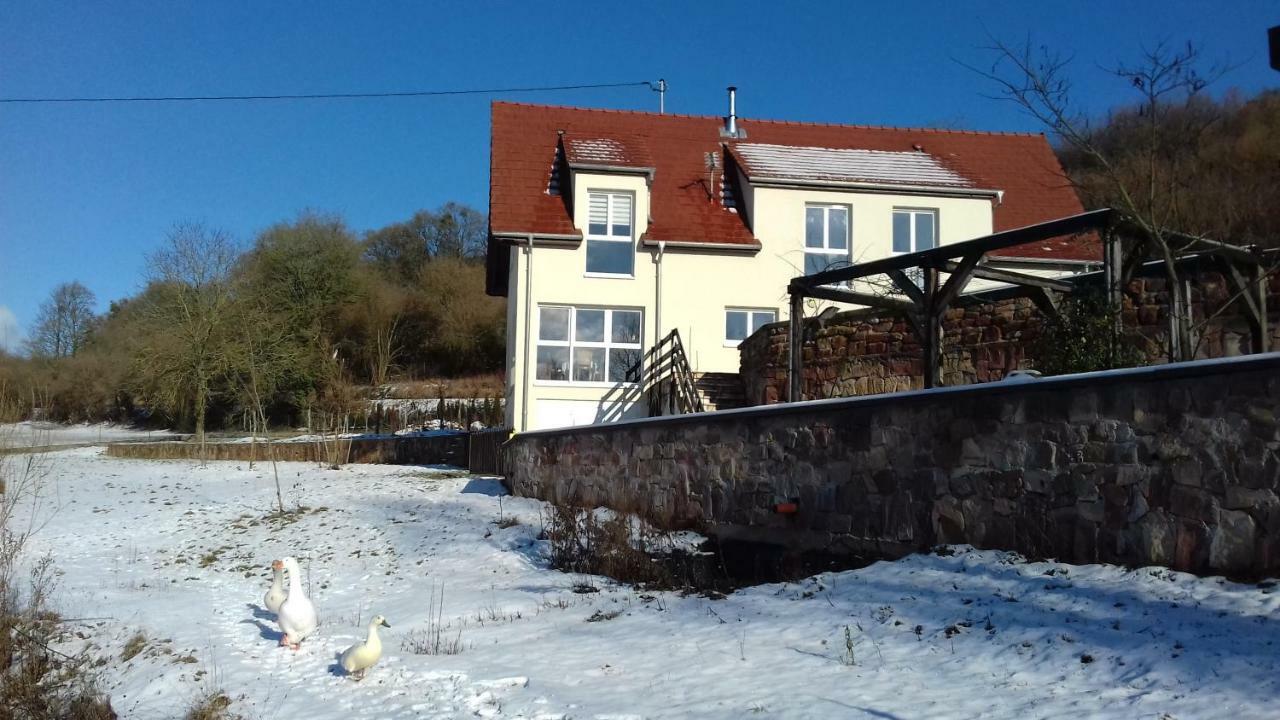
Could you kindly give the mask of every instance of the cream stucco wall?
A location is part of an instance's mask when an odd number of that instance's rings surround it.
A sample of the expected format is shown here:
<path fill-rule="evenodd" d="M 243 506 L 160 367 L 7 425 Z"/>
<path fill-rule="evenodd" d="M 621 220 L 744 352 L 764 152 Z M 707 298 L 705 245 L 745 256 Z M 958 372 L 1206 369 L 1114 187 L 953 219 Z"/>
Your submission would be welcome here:
<path fill-rule="evenodd" d="M 615 419 L 640 413 L 637 391 L 602 384 L 587 386 L 543 382 L 536 379 L 537 306 L 551 304 L 639 309 L 644 313 L 643 347 L 647 349 L 673 328 L 678 329 L 695 372 L 738 372 L 738 349 L 725 341 L 725 311 L 727 307 L 774 310 L 779 320 L 787 318 L 787 283 L 803 272 L 805 207 L 807 203 L 847 204 L 851 210 L 852 261 L 866 261 L 892 254 L 892 210 L 905 207 L 937 210 L 939 243 L 950 244 L 992 233 L 992 198 L 931 197 L 824 190 L 757 187 L 748 189 L 743 208 L 762 247 L 757 253 L 697 250 L 667 246 L 663 252 L 637 244 L 634 278 L 592 277 L 585 272 L 586 242 L 513 247 L 508 297 L 508 414 L 513 428 L 519 430 L 581 423 L 585 419 Z M 577 173 L 573 180 L 575 226 L 586 230 L 587 192 L 613 190 L 635 194 L 635 238 L 646 232 L 650 213 L 647 180 L 644 176 Z"/>

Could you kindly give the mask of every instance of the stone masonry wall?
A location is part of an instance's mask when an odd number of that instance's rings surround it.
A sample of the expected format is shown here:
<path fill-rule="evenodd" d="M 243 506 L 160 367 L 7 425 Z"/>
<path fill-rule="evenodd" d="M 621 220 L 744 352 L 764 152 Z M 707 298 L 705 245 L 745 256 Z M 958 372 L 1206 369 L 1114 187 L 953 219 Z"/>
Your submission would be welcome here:
<path fill-rule="evenodd" d="M 1003 383 L 662 418 L 517 435 L 503 448 L 513 492 L 564 504 L 610 507 L 639 514 L 666 528 L 696 527 L 721 536 L 777 542 L 796 547 L 896 556 L 943 543 L 964 543 L 1081 563 L 1100 561 L 1138 565 L 1157 564 L 1194 572 L 1260 574 L 1280 571 L 1280 429 L 1280 353 L 1014 383 Z M 795 501 L 797 513 L 777 513 L 777 504 Z"/>
<path fill-rule="evenodd" d="M 906 320 L 870 309 L 839 313 L 819 329 L 813 319 L 805 322 L 811 340 L 805 343 L 803 389 L 806 399 L 849 397 L 923 388 L 923 372 L 920 345 Z M 988 382 L 1001 379 L 1011 370 L 1030 366 L 1029 353 L 1039 335 L 1042 317 L 1033 303 L 1023 297 L 953 307 L 944 315 L 943 384 L 948 386 Z M 1249 330 L 1238 305 L 1227 304 L 1232 294 L 1220 273 L 1206 272 L 1198 275 L 1192 293 L 1193 318 L 1215 317 L 1206 328 L 1196 356 L 1203 358 L 1230 357 L 1249 352 Z M 740 345 L 742 378 L 747 403 L 754 405 L 778 403 L 787 396 L 787 323 L 777 323 L 761 329 Z M 1122 317 L 1127 328 L 1147 338 L 1156 349 L 1164 346 L 1168 335 L 1167 282 L 1162 278 L 1137 278 L 1127 286 Z M 1272 347 L 1280 347 L 1280 273 L 1271 278 L 1269 304 Z"/>

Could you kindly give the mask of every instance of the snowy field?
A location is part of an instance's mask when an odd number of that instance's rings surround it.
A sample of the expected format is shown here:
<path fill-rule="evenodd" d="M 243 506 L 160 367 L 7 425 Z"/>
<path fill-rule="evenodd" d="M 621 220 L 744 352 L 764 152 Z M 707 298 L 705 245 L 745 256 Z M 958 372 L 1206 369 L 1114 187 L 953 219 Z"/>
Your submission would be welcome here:
<path fill-rule="evenodd" d="M 1275 718 L 1280 687 L 1280 595 L 1273 586 L 1242 585 L 1159 570 L 1033 563 L 1000 552 L 956 551 L 740 591 L 722 599 L 644 592 L 547 568 L 536 501 L 501 497 L 498 483 L 424 468 L 351 466 L 335 471 L 298 463 L 281 465 L 286 504 L 307 509 L 283 519 L 268 518 L 275 496 L 270 466 L 112 459 L 95 447 L 41 455 L 47 475 L 35 550 L 51 552 L 61 573 L 57 605 L 104 658 L 104 681 L 122 718 L 175 718 L 203 692 L 223 691 L 243 718 L 666 718 Z M 321 629 L 296 652 L 277 646 L 278 630 L 258 605 L 268 585 L 272 558 L 297 555 L 321 616 Z M 385 655 L 364 681 L 355 682 L 335 672 L 335 656 L 356 639 L 373 614 L 386 615 Z M 442 644 L 457 644 L 458 654 L 421 654 L 441 595 Z M 125 643 L 141 632 L 145 650 L 122 662 Z M 499 506 L 518 525 L 499 529 Z"/>
<path fill-rule="evenodd" d="M 129 440 L 166 439 L 174 436 L 170 430 L 140 430 L 126 426 L 107 423 L 68 425 L 49 422 L 27 422 L 0 424 L 0 447 L 23 447 L 68 446 Z"/>

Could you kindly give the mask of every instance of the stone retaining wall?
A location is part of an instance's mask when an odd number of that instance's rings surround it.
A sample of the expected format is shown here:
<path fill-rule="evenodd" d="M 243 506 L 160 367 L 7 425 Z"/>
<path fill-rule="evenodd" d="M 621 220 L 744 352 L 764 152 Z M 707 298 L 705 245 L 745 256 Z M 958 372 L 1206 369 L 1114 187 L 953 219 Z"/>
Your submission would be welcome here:
<path fill-rule="evenodd" d="M 565 504 L 609 507 L 639 514 L 666 528 L 696 527 L 721 536 L 892 557 L 943 543 L 964 543 L 1081 563 L 1100 561 L 1139 565 L 1156 564 L 1194 572 L 1262 574 L 1280 571 L 1280 430 L 1280 353 L 1011 383 L 1000 383 L 643 420 L 517 435 L 503 449 L 513 492 Z M 795 513 L 779 512 L 779 505 L 795 502 Z"/>

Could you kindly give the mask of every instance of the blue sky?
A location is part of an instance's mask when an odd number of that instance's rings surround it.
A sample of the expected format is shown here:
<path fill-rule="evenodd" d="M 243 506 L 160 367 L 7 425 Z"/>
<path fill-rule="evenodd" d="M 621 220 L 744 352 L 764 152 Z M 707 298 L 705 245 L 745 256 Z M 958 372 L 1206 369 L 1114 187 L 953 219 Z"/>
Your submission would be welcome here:
<path fill-rule="evenodd" d="M 1280 7 L 1273 2 L 841 2 L 828 5 L 774 2 L 564 3 L 112 2 L 0 2 L 0 97 L 288 93 L 473 88 L 667 79 L 669 112 L 722 115 L 725 85 L 739 85 L 739 114 L 745 117 L 1002 130 L 1039 130 L 1010 105 L 985 98 L 991 85 L 954 61 L 982 64 L 987 33 L 1009 41 L 1032 40 L 1073 54 L 1079 95 L 1095 113 L 1131 98 L 1123 84 L 1099 70 L 1162 40 L 1198 42 L 1208 57 L 1242 64 L 1217 86 L 1252 93 L 1277 85 L 1280 75 L 1267 67 L 1265 28 L 1280 23 Z M 101 308 L 140 289 L 146 258 L 174 222 L 198 219 L 226 229 L 247 245 L 260 229 L 308 208 L 339 213 L 357 230 L 375 228 L 453 199 L 486 209 L 489 96 L 390 100 L 106 105 L 0 105 L 0 343 L 11 343 L 30 323 L 41 300 L 60 282 L 78 279 L 96 292 Z M 656 110 L 656 93 L 631 88 L 506 96 L 522 101 Z"/>

